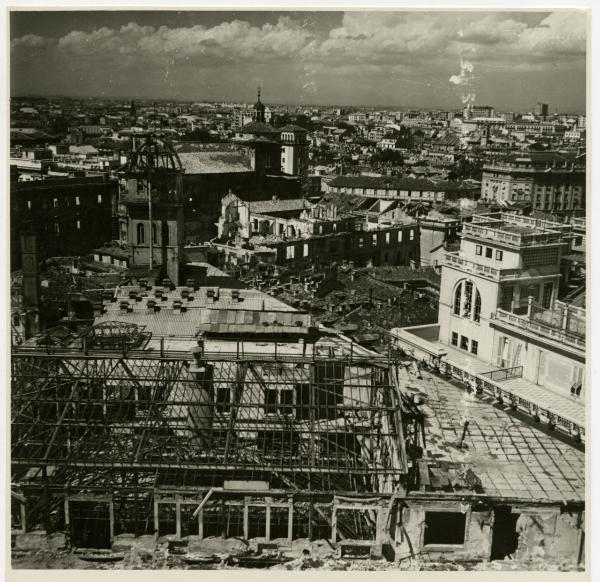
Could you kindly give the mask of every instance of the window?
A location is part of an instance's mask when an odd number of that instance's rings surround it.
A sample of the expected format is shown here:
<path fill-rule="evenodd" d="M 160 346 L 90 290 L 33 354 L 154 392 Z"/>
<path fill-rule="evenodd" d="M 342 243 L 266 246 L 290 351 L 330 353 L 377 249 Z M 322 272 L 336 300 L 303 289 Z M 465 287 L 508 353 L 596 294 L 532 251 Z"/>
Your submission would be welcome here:
<path fill-rule="evenodd" d="M 455 291 L 454 298 L 453 311 L 454 315 L 460 315 L 460 310 L 462 291 L 462 283 L 459 283 L 456 288 Z"/>
<path fill-rule="evenodd" d="M 79 206 L 80 204 L 80 198 L 79 196 L 75 196 L 75 205 Z"/>
<path fill-rule="evenodd" d="M 476 288 L 475 291 L 475 300 L 473 314 L 473 319 L 476 323 L 480 321 L 481 306 L 481 296 L 478 290 Z"/>
<path fill-rule="evenodd" d="M 273 389 L 265 389 L 265 414 L 275 414 L 277 410 L 277 390 Z"/>
<path fill-rule="evenodd" d="M 98 194 L 97 197 L 97 201 L 99 204 L 102 203 L 102 194 Z"/>
<path fill-rule="evenodd" d="M 475 249 L 476 255 L 481 256 L 482 254 L 482 245 L 476 245 Z"/>
<path fill-rule="evenodd" d="M 364 245 L 364 241 L 363 237 L 359 237 L 358 242 L 358 246 L 359 248 L 363 248 Z"/>
<path fill-rule="evenodd" d="M 229 413 L 231 408 L 230 404 L 231 398 L 231 393 L 229 388 L 217 388 L 216 395 L 216 404 L 215 408 L 216 412 L 221 413 Z"/>
<path fill-rule="evenodd" d="M 285 415 L 292 415 L 294 411 L 293 406 L 294 394 L 294 390 L 280 390 L 279 393 L 279 410 L 280 414 Z"/>
<path fill-rule="evenodd" d="M 31 200 L 28 200 L 27 203 L 27 207 L 30 211 L 32 207 L 32 205 Z"/>
<path fill-rule="evenodd" d="M 303 255 L 304 257 L 308 257 L 309 253 L 309 247 L 308 243 L 304 243 L 303 246 Z"/>
<path fill-rule="evenodd" d="M 373 234 L 372 237 L 372 244 L 373 246 L 377 246 L 377 234 Z"/>
<path fill-rule="evenodd" d="M 146 243 L 145 242 L 145 229 L 144 224 L 140 223 L 138 223 L 136 229 L 137 239 L 137 243 L 138 245 Z"/>
<path fill-rule="evenodd" d="M 54 223 L 54 231 L 56 235 L 60 234 L 60 228 L 58 223 Z"/>
<path fill-rule="evenodd" d="M 472 354 L 477 355 L 478 351 L 478 341 L 474 340 L 472 340 L 471 343 L 471 352 Z"/>
<path fill-rule="evenodd" d="M 547 309 L 550 308 L 553 289 L 553 283 L 546 283 L 544 284 L 543 293 L 543 298 L 542 303 L 543 307 Z"/>
<path fill-rule="evenodd" d="M 451 341 L 451 343 L 453 346 L 457 346 L 458 344 L 458 333 L 456 332 L 452 332 Z"/>
<path fill-rule="evenodd" d="M 290 245 L 286 247 L 286 259 L 294 259 L 295 257 L 295 247 L 294 245 Z"/>
<path fill-rule="evenodd" d="M 410 240 L 414 240 L 415 233 L 414 229 L 411 229 L 410 232 Z"/>
<path fill-rule="evenodd" d="M 390 234 L 388 231 L 385 235 L 385 240 L 386 244 L 389 244 L 390 242 Z"/>
<path fill-rule="evenodd" d="M 57 208 L 58 206 L 58 198 L 54 198 L 53 201 L 53 207 Z"/>
<path fill-rule="evenodd" d="M 398 233 L 398 242 L 402 242 L 402 234 L 403 234 L 401 230 L 399 230 Z"/>
<path fill-rule="evenodd" d="M 499 250 L 496 250 L 495 257 L 496 260 L 498 261 L 502 261 L 503 257 L 503 251 Z"/>
<path fill-rule="evenodd" d="M 425 520 L 424 545 L 460 545 L 464 544 L 465 538 L 466 515 L 461 512 L 425 512 Z"/>
<path fill-rule="evenodd" d="M 467 337 L 461 335 L 460 342 L 460 348 L 464 350 L 468 350 L 468 343 L 469 341 Z"/>
<path fill-rule="evenodd" d="M 486 251 L 485 254 L 486 258 L 490 258 L 491 260 L 493 253 L 493 249 L 489 247 L 486 247 Z"/>
<path fill-rule="evenodd" d="M 473 283 L 470 281 L 466 281 L 464 285 L 463 296 L 464 294 L 463 301 L 463 311 L 462 315 L 467 318 L 470 317 L 472 307 L 473 287 Z"/>
<path fill-rule="evenodd" d="M 81 228 L 81 222 L 82 221 L 78 220 L 76 222 L 76 227 L 79 231 Z"/>
<path fill-rule="evenodd" d="M 153 245 L 157 245 L 158 243 L 158 235 L 157 226 L 156 224 L 152 224 L 152 229 L 151 227 L 152 233 L 152 241 Z"/>

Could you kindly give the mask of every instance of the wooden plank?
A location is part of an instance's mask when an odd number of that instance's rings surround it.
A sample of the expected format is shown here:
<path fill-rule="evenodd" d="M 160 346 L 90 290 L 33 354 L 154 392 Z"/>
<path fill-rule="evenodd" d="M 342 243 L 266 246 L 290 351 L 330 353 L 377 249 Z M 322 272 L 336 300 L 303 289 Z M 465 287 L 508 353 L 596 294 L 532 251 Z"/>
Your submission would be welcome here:
<path fill-rule="evenodd" d="M 429 489 L 431 484 L 430 482 L 429 471 L 427 464 L 427 462 L 423 460 L 418 461 L 419 474 L 419 478 L 420 490 L 425 491 Z"/>

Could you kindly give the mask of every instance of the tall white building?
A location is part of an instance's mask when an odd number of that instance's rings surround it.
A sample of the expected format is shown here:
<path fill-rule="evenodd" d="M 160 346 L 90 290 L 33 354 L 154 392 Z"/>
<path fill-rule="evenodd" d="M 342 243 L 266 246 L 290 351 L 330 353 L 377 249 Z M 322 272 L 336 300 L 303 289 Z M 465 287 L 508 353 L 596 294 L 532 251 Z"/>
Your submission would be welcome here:
<path fill-rule="evenodd" d="M 585 310 L 557 300 L 559 283 L 562 276 L 561 257 L 569 252 L 573 226 L 505 213 L 473 216 L 473 222 L 463 224 L 460 251 L 446 254 L 442 268 L 438 324 L 392 330 L 400 346 L 415 357 L 443 367 L 456 377 L 511 403 L 538 418 L 543 410 L 549 422 L 578 435 L 582 434 L 585 421 L 583 398 L 585 382 Z"/>

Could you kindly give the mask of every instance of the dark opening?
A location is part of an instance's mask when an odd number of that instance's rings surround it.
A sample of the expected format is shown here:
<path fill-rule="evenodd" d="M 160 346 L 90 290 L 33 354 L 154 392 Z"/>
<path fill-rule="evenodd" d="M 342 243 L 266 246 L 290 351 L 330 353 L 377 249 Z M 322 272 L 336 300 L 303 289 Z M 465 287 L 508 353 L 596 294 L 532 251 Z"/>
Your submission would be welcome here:
<path fill-rule="evenodd" d="M 508 556 L 513 555 L 518 546 L 519 535 L 516 529 L 516 523 L 520 514 L 511 513 L 511 506 L 501 506 L 494 508 L 494 523 L 492 535 L 491 560 L 501 560 Z"/>
<path fill-rule="evenodd" d="M 257 538 L 262 538 L 266 537 L 266 507 L 249 506 L 248 509 L 248 539 Z"/>
<path fill-rule="evenodd" d="M 272 507 L 271 510 L 270 533 L 270 538 L 273 539 L 288 538 L 289 511 L 289 508 L 279 507 Z"/>
<path fill-rule="evenodd" d="M 463 545 L 465 536 L 465 514 L 458 512 L 426 512 L 425 517 L 425 528 L 424 545 L 435 544 L 444 544 Z"/>
<path fill-rule="evenodd" d="M 71 527 L 71 538 L 73 546 L 79 548 L 90 548 L 105 549 L 110 548 L 110 527 L 109 506 L 109 502 L 83 501 L 71 501 L 69 504 Z"/>
<path fill-rule="evenodd" d="M 159 536 L 172 535 L 176 533 L 176 503 L 159 503 L 158 507 L 159 519 Z"/>
<path fill-rule="evenodd" d="M 198 535 L 199 531 L 199 521 L 198 516 L 194 517 L 193 512 L 197 509 L 197 505 L 193 504 L 183 504 L 180 506 L 181 520 L 181 536 L 184 537 L 191 535 Z"/>

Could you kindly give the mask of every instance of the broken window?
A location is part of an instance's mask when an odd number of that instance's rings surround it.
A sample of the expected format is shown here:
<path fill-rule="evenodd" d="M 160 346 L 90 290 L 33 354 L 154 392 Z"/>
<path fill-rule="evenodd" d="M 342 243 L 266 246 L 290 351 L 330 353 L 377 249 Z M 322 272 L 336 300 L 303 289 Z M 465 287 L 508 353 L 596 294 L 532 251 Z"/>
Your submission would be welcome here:
<path fill-rule="evenodd" d="M 472 305 L 473 287 L 473 283 L 467 280 L 464 285 L 464 290 L 463 313 L 463 317 L 470 317 Z"/>
<path fill-rule="evenodd" d="M 455 291 L 454 298 L 453 313 L 456 315 L 460 315 L 461 294 L 462 292 L 462 283 L 459 283 L 456 288 Z"/>
<path fill-rule="evenodd" d="M 475 322 L 479 322 L 480 320 L 481 306 L 481 296 L 478 290 L 475 290 L 475 299 L 473 315 L 473 319 Z"/>
<path fill-rule="evenodd" d="M 217 388 L 216 395 L 216 406 L 215 408 L 218 413 L 230 413 L 231 392 L 229 388 Z"/>
<path fill-rule="evenodd" d="M 460 545 L 464 544 L 465 538 L 465 533 L 466 515 L 460 512 L 425 512 L 425 524 L 424 545 Z"/>

